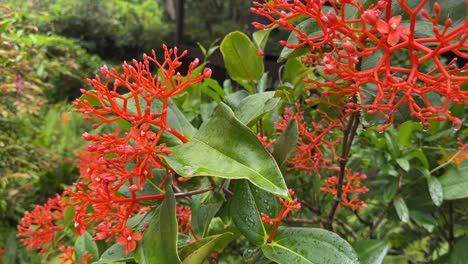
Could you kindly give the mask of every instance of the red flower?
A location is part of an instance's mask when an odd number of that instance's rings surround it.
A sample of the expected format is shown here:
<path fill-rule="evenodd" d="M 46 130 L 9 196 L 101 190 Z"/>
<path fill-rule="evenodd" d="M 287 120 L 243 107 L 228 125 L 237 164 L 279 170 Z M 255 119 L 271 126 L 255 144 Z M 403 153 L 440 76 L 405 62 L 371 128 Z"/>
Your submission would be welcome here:
<path fill-rule="evenodd" d="M 131 252 L 135 250 L 136 246 L 136 241 L 138 241 L 142 239 L 142 237 L 141 233 L 135 232 L 137 233 L 133 233 L 133 230 L 130 228 L 126 228 L 122 233 L 121 237 L 117 237 L 117 243 L 125 248 L 125 254 L 127 255 Z"/>
<path fill-rule="evenodd" d="M 67 263 L 76 264 L 86 264 L 89 259 L 90 261 L 93 257 L 93 255 L 85 250 L 84 255 L 81 261 L 79 262 L 76 261 L 73 256 L 74 254 L 74 248 L 70 246 L 67 247 L 62 247 L 58 250 L 65 254 L 59 256 L 60 260 L 61 259 L 60 263 L 63 264 Z"/>
<path fill-rule="evenodd" d="M 405 27 L 400 25 L 402 18 L 401 14 L 393 17 L 389 19 L 388 23 L 385 21 L 381 19 L 376 22 L 376 27 L 377 31 L 383 35 L 388 35 L 387 39 L 387 43 L 391 46 L 393 46 L 397 44 L 401 38 L 407 37 L 410 33 L 409 29 Z"/>

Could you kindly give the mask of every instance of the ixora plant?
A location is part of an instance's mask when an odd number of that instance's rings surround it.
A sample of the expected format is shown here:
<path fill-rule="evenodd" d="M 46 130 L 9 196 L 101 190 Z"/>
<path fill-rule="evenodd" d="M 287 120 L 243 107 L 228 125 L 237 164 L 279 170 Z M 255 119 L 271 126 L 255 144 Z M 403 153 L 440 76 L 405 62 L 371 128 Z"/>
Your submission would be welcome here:
<path fill-rule="evenodd" d="M 18 228 L 22 242 L 30 249 L 36 248 L 48 258 L 57 257 L 63 262 L 80 263 L 138 262 L 147 263 L 379 263 L 383 261 L 456 263 L 465 260 L 463 248 L 468 245 L 466 204 L 468 181 L 466 174 L 468 146 L 464 140 L 468 133 L 463 121 L 468 100 L 466 66 L 443 56 L 449 53 L 460 59 L 467 59 L 468 1 L 449 1 L 442 7 L 433 1 L 274 0 L 253 3 L 252 12 L 266 19 L 261 23 L 255 23 L 254 43 L 240 31 L 227 34 L 220 47 L 230 77 L 245 89 L 233 93 L 228 81 L 223 88 L 210 77 L 212 71 L 196 60 L 185 66 L 186 76 L 179 74 L 185 53 L 165 46 L 162 62 L 153 54 L 123 65 L 121 71 L 103 67 L 100 74 L 88 82 L 95 90 L 83 90 L 83 96 L 75 101 L 76 111 L 84 114 L 84 119 L 94 123 L 96 131 L 82 134 L 90 144 L 79 155 L 80 178 L 73 186 L 25 215 Z M 292 32 L 288 39 L 280 42 L 284 47 L 279 59 L 285 61 L 280 83 L 267 92 L 268 75 L 264 71 L 262 56 L 270 32 L 279 28 Z M 76 235 L 74 246 L 65 242 Z M 61 253 L 53 254 L 58 246 Z"/>

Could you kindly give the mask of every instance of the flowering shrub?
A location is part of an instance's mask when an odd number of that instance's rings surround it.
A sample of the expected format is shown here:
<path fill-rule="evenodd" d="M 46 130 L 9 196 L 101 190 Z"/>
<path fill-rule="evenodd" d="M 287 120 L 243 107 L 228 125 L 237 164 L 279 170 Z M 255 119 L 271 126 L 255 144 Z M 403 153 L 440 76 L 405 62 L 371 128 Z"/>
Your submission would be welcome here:
<path fill-rule="evenodd" d="M 464 108 L 467 104 L 466 65 L 457 65 L 456 59 L 448 61 L 441 56 L 449 51 L 461 58 L 466 58 L 468 21 L 465 14 L 450 18 L 439 4 L 422 1 L 416 4 L 387 0 L 373 1 L 274 0 L 253 3 L 252 13 L 265 17 L 269 22 L 253 24 L 259 29 L 253 36 L 254 42 L 241 32 L 232 32 L 225 37 L 220 47 L 230 77 L 247 91 L 234 92 L 210 79 L 211 70 L 197 59 L 186 66 L 186 76 L 180 74 L 186 53 L 164 46 L 163 61 L 158 61 L 156 53 L 123 65 L 121 70 L 102 68 L 101 74 L 87 82 L 95 89 L 82 91 L 83 95 L 73 105 L 98 130 L 83 133 L 83 139 L 90 142 L 79 158 L 80 179 L 60 196 L 26 214 L 18 227 L 18 235 L 28 247 L 40 249 L 40 254 L 54 254 L 53 246 L 60 247 L 62 262 L 83 263 L 87 262 L 190 263 L 244 262 L 307 263 L 381 263 L 391 248 L 395 254 L 412 261 L 455 261 L 463 259 L 463 248 L 468 242 L 465 229 L 455 227 L 457 217 L 467 217 L 461 208 L 467 196 L 468 178 L 462 174 L 468 163 L 458 158 L 466 156 Z M 281 59 L 286 61 L 280 84 L 271 91 L 267 91 L 262 54 L 269 33 L 279 27 L 291 32 L 289 39 L 282 41 Z M 177 107 L 184 97 L 198 102 L 198 112 L 204 122 L 196 129 Z M 62 241 L 60 231 L 71 237 L 78 236 L 73 248 Z M 468 9 L 468 3 L 450 2 L 449 7 Z M 242 259 L 236 258 L 238 247 L 247 248 Z M 393 234 L 400 231 L 408 238 L 395 239 Z M 96 245 L 99 240 L 110 246 L 104 250 Z M 218 102 L 214 108 L 208 97 Z M 419 247 L 428 250 L 418 255 Z M 430 30 L 419 30 L 423 26 L 429 26 Z M 443 148 L 454 150 L 448 154 Z"/>

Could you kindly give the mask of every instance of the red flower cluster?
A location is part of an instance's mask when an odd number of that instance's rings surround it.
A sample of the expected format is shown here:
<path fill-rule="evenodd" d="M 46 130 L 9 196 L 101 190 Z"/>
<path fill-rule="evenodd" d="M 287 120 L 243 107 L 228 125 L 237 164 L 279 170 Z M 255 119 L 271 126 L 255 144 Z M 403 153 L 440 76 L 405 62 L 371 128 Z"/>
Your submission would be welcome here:
<path fill-rule="evenodd" d="M 191 223 L 191 217 L 192 213 L 191 208 L 183 205 L 180 205 L 176 207 L 176 214 L 178 225 L 178 229 L 180 233 L 187 235 L 192 234 L 195 240 L 199 239 L 198 238 L 192 228 Z"/>
<path fill-rule="evenodd" d="M 294 210 L 299 210 L 301 207 L 301 205 L 296 198 L 292 200 L 287 200 L 283 198 L 279 197 L 278 198 L 279 200 L 282 205 L 282 207 L 277 217 L 276 218 L 272 218 L 266 214 L 262 212 L 261 214 L 261 218 L 263 223 L 274 224 L 274 225 L 270 234 L 267 240 L 267 243 L 271 243 L 273 240 L 277 230 L 282 220 L 286 217 L 288 213 Z M 291 189 L 288 190 L 290 196 L 294 196 L 294 191 Z"/>
<path fill-rule="evenodd" d="M 295 38 L 289 42 L 283 40 L 280 44 L 292 49 L 307 47 L 310 51 L 303 60 L 323 73 L 323 77 L 305 80 L 312 85 L 309 89 L 321 89 L 321 94 L 335 104 L 336 95 L 344 101 L 339 103 L 349 112 L 365 111 L 369 114 L 379 114 L 387 123 L 378 129 L 383 130 L 394 122 L 396 110 L 403 106 L 408 107 L 411 117 L 419 119 L 424 126 L 429 126 L 428 120 L 451 120 L 458 128 L 462 125 L 460 119 L 451 115 L 449 104 L 468 105 L 468 91 L 461 89 L 461 85 L 468 80 L 465 74 L 468 67 L 456 68 L 455 59 L 446 64 L 441 58 L 442 53 L 452 52 L 461 57 L 468 58 L 465 51 L 468 47 L 467 38 L 468 18 L 453 27 L 450 17 L 441 23 L 445 26 L 440 27 L 441 7 L 436 3 L 433 8 L 435 14 L 433 18 L 423 8 L 429 0 L 421 0 L 414 9 L 402 0 L 397 1 L 405 13 L 392 17 L 392 0 L 379 0 L 377 4 L 365 7 L 362 1 L 350 0 L 345 1 L 325 0 L 273 0 L 260 3 L 255 1 L 251 11 L 270 20 L 269 24 L 253 23 L 257 29 L 266 29 L 278 26 L 295 33 Z M 308 17 L 315 23 L 319 30 L 315 32 L 304 32 L 305 26 L 294 22 L 297 17 Z M 421 16 L 432 25 L 432 31 L 425 35 L 415 32 Z M 430 101 L 435 96 L 440 96 L 440 102 Z M 407 58 L 408 63 L 401 62 L 396 58 Z M 361 102 L 349 100 L 357 96 Z M 357 13 L 352 17 L 346 15 L 352 12 Z M 403 23 L 402 16 L 410 18 Z M 468 1 L 466 7 L 468 12 Z"/>
<path fill-rule="evenodd" d="M 298 132 L 299 134 L 298 143 L 294 150 L 293 155 L 287 162 L 291 165 L 290 170 L 301 170 L 314 173 L 320 176 L 321 170 L 331 166 L 338 158 L 334 148 L 340 143 L 341 137 L 333 136 L 330 132 L 337 128 L 342 128 L 342 124 L 339 119 L 334 119 L 328 116 L 326 113 L 316 109 L 316 115 L 309 123 L 305 120 L 302 112 L 297 103 L 295 112 L 287 108 L 285 110 L 284 116 L 280 118 L 279 122 L 274 124 L 278 131 L 284 131 L 291 120 L 295 118 L 298 124 Z"/>
<path fill-rule="evenodd" d="M 356 210 L 362 208 L 366 208 L 367 204 L 364 202 L 359 200 L 359 197 L 355 194 L 360 193 L 367 193 L 369 188 L 361 186 L 361 180 L 367 179 L 367 176 L 365 174 L 355 173 L 353 175 L 350 169 L 346 169 L 345 176 L 343 180 L 342 191 L 342 196 L 340 202 L 341 205 L 351 208 L 352 210 Z M 335 197 L 337 194 L 337 188 L 339 181 L 338 177 L 332 176 L 325 180 L 324 185 L 325 186 L 320 189 L 324 192 L 332 193 Z M 336 171 L 340 171 L 340 168 L 335 168 Z"/>
<path fill-rule="evenodd" d="M 80 262 L 77 262 L 74 258 L 73 256 L 74 252 L 74 248 L 70 246 L 66 247 L 61 247 L 59 250 L 64 254 L 59 256 L 59 257 L 61 260 L 61 264 L 69 263 L 72 264 L 86 264 L 89 259 L 90 261 L 93 257 L 94 256 L 90 253 L 85 251 L 84 255 Z"/>
<path fill-rule="evenodd" d="M 44 254 L 47 250 L 55 241 L 57 231 L 64 229 L 62 225 L 64 207 L 61 196 L 58 195 L 54 198 L 48 199 L 47 203 L 42 206 L 37 206 L 30 212 L 25 212 L 24 216 L 17 227 L 18 230 L 17 237 L 22 237 L 20 240 L 26 245 L 27 249 L 40 249 L 39 254 Z"/>
<path fill-rule="evenodd" d="M 127 254 L 135 249 L 137 240 L 141 239 L 141 234 L 133 232 L 127 225 L 127 219 L 145 209 L 139 202 L 147 200 L 160 200 L 164 198 L 164 193 L 149 195 L 139 195 L 146 181 L 154 178 L 154 169 L 166 170 L 166 177 L 158 183 L 160 189 L 170 177 L 171 171 L 162 164 L 160 156 L 171 154 L 162 141 L 164 137 L 173 137 L 183 142 L 188 141 L 179 131 L 169 126 L 167 121 L 170 98 L 180 93 L 191 85 L 211 76 L 211 70 L 207 68 L 201 73 L 194 73 L 199 63 L 197 59 L 188 66 L 187 77 L 183 78 L 177 70 L 182 64 L 180 60 L 186 55 L 186 51 L 179 55 L 176 48 L 170 49 L 164 46 L 164 61 L 159 63 L 154 50 L 152 56 L 144 55 L 143 62 L 133 61 L 133 65 L 123 64 L 123 72 L 104 67 L 100 70 L 104 80 L 99 76 L 87 82 L 95 87 L 95 91 L 82 90 L 84 97 L 75 101 L 76 111 L 85 114 L 84 119 L 96 121 L 95 127 L 108 123 L 117 122 L 129 127 L 129 131 L 124 133 L 96 134 L 83 133 L 83 138 L 91 143 L 87 148 L 85 153 L 81 153 L 79 167 L 81 171 L 80 181 L 74 184 L 74 188 L 67 189 L 66 193 L 70 198 L 68 204 L 74 207 L 76 212 L 74 217 L 77 234 L 81 235 L 92 223 L 96 234 L 94 239 L 99 240 L 117 238 L 117 242 L 124 246 Z M 157 75 L 152 74 L 153 65 L 157 70 Z M 129 194 L 124 197 L 122 193 Z"/>

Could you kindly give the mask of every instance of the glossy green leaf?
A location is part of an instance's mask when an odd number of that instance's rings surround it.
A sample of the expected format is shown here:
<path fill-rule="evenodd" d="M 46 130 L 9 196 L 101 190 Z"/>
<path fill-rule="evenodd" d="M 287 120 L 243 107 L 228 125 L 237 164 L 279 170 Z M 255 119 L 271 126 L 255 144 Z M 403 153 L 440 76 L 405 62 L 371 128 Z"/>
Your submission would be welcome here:
<path fill-rule="evenodd" d="M 226 68 L 231 78 L 235 80 L 245 80 L 251 82 L 259 80 L 263 73 L 264 69 L 263 60 L 259 55 L 256 47 L 244 33 L 237 31 L 229 33 L 223 40 L 220 46 Z"/>
<path fill-rule="evenodd" d="M 468 170 L 468 160 L 463 161 L 460 165 L 449 168 L 439 179 L 439 180 L 443 190 L 444 200 L 451 200 L 460 199 L 468 197 L 468 173 L 466 173 Z"/>
<path fill-rule="evenodd" d="M 189 142 L 185 144 L 170 148 L 172 154 L 162 157 L 169 166 L 180 175 L 184 177 L 207 176 L 211 176 L 232 179 L 247 179 L 255 185 L 267 191 L 283 197 L 288 197 L 288 193 L 287 188 L 279 168 L 274 159 L 265 149 L 254 133 L 240 122 L 234 115 L 231 109 L 224 104 L 220 104 L 210 120 L 204 124 Z"/>
<path fill-rule="evenodd" d="M 359 264 L 360 262 L 356 253 L 349 243 L 334 233 L 323 229 L 313 228 L 280 228 L 277 233 L 273 242 L 262 246 L 262 251 L 267 258 L 280 264 L 316 264 L 329 263 L 352 264 Z"/>
<path fill-rule="evenodd" d="M 99 259 L 99 252 L 96 243 L 88 232 L 85 232 L 85 233 L 77 238 L 75 242 L 74 246 L 76 261 L 80 262 L 83 258 L 85 254 L 85 252 L 87 252 L 93 255 L 93 259 L 95 260 Z"/>
<path fill-rule="evenodd" d="M 409 220 L 409 211 L 405 202 L 401 196 L 399 195 L 398 195 L 393 199 L 393 203 L 396 211 L 399 217 L 402 222 L 407 223 Z"/>
<path fill-rule="evenodd" d="M 296 147 L 298 140 L 298 126 L 297 121 L 295 118 L 290 121 L 285 130 L 277 140 L 274 146 L 273 151 L 273 155 L 277 163 L 281 166 L 286 160 L 290 152 Z"/>
<path fill-rule="evenodd" d="M 357 241 L 352 244 L 353 247 L 357 253 L 362 264 L 381 264 L 387 253 L 390 247 L 390 243 L 388 241 L 378 240 L 360 240 L 362 241 Z"/>
<path fill-rule="evenodd" d="M 278 200 L 275 196 L 261 190 L 250 184 L 246 181 L 238 181 L 235 190 L 235 194 L 230 205 L 230 213 L 234 222 L 244 236 L 250 241 L 258 246 L 259 246 L 265 243 L 268 237 L 268 231 L 271 227 L 268 225 L 263 225 L 261 218 L 261 212 L 265 213 L 274 217 L 279 213 L 280 207 Z"/>
<path fill-rule="evenodd" d="M 466 264 L 466 263 L 468 259 L 468 249 L 467 251 L 468 245 L 468 236 L 464 236 L 456 242 L 455 246 L 453 248 L 452 252 L 450 252 L 450 260 L 449 264 Z"/>
<path fill-rule="evenodd" d="M 204 263 L 204 262 L 211 252 L 224 250 L 223 248 L 219 248 L 218 245 L 222 245 L 226 246 L 228 242 L 232 240 L 235 236 L 231 233 L 224 233 L 222 234 L 216 235 L 200 239 L 180 249 L 179 253 L 180 257 L 183 261 L 182 263 L 187 264 L 200 264 Z"/>
<path fill-rule="evenodd" d="M 255 124 L 257 120 L 267 113 L 271 111 L 276 107 L 280 100 L 280 98 L 274 96 L 276 92 L 264 92 L 251 95 L 244 98 L 240 103 L 237 110 L 235 112 L 235 116 L 244 124 L 250 127 Z"/>
<path fill-rule="evenodd" d="M 166 185 L 166 195 L 159 209 L 149 223 L 148 227 L 143 234 L 143 238 L 135 253 L 140 263 L 155 264 L 172 264 L 181 263 L 181 262 L 177 253 L 178 226 L 176 218 L 176 207 L 174 194 L 170 185 Z"/>
<path fill-rule="evenodd" d="M 131 252 L 127 255 L 125 255 L 124 247 L 116 243 L 107 249 L 101 256 L 101 257 L 98 262 L 93 262 L 93 264 L 102 264 L 118 262 L 123 262 L 130 261 L 134 259 L 133 254 L 133 252 Z"/>

